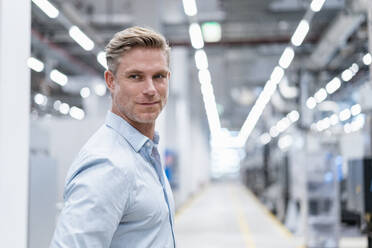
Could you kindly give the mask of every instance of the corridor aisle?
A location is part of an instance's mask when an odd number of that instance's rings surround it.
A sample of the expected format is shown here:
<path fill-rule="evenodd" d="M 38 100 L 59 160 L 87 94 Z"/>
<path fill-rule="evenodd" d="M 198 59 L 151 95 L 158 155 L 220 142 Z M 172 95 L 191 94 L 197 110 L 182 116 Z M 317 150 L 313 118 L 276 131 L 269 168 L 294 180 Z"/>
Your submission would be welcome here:
<path fill-rule="evenodd" d="M 279 224 L 276 223 L 257 201 L 243 186 L 238 183 L 216 183 L 208 186 L 186 206 L 177 212 L 175 225 L 178 248 L 238 248 L 298 248 L 302 246 Z"/>

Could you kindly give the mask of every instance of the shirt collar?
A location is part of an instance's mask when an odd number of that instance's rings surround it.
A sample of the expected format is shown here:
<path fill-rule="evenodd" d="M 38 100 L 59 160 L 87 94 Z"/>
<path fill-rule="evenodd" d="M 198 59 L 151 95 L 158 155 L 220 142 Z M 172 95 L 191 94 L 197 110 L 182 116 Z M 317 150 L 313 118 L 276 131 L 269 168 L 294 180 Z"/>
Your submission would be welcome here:
<path fill-rule="evenodd" d="M 107 126 L 111 127 L 113 129 L 126 139 L 136 152 L 139 152 L 141 148 L 145 145 L 146 142 L 149 142 L 150 144 L 155 143 L 155 145 L 157 145 L 159 141 L 159 134 L 155 131 L 154 140 L 152 141 L 141 133 L 135 128 L 129 124 L 126 120 L 110 111 L 108 111 L 105 122 Z"/>

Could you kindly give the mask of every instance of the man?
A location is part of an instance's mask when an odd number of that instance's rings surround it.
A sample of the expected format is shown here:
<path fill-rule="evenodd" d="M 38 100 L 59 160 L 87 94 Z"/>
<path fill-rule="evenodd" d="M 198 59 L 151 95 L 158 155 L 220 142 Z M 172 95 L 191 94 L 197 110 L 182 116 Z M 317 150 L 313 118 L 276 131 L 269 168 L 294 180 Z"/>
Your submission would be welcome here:
<path fill-rule="evenodd" d="M 109 247 L 116 248 L 141 248 L 154 247 L 158 248 L 175 247 L 173 228 L 174 212 L 174 204 L 171 190 L 160 161 L 157 145 L 159 138 L 155 130 L 155 121 L 166 103 L 168 94 L 169 68 L 169 48 L 163 36 L 151 30 L 139 27 L 132 27 L 117 33 L 106 47 L 106 54 L 108 69 L 104 74 L 107 86 L 110 91 L 112 99 L 112 108 L 107 115 L 105 124 L 92 136 L 82 149 L 70 169 L 66 181 L 64 195 L 65 205 L 59 218 L 52 242 L 50 247 L 87 248 Z"/>

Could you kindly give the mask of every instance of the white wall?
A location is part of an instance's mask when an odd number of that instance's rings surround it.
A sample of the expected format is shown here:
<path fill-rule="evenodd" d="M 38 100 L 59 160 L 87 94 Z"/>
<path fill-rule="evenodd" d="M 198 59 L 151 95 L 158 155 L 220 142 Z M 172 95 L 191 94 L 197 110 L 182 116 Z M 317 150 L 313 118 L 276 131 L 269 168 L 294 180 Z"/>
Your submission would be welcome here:
<path fill-rule="evenodd" d="M 28 209 L 28 181 L 29 171 L 28 167 L 29 151 L 29 139 L 30 77 L 29 70 L 26 65 L 27 58 L 30 56 L 30 31 L 31 23 L 30 19 L 31 9 L 31 1 L 27 0 L 12 1 L 6 0 L 0 0 L 0 197 L 1 201 L 0 208 L 0 247 L 24 248 L 27 247 Z"/>
<path fill-rule="evenodd" d="M 63 200 L 63 189 L 67 172 L 72 162 L 77 155 L 79 151 L 92 134 L 104 123 L 106 114 L 110 106 L 109 96 L 103 97 L 92 96 L 85 100 L 85 106 L 86 104 L 88 114 L 84 120 L 80 121 L 73 119 L 68 116 L 65 118 L 58 118 L 54 117 L 41 119 L 39 122 L 48 133 L 50 138 L 50 154 L 57 162 L 57 201 L 60 202 Z"/>

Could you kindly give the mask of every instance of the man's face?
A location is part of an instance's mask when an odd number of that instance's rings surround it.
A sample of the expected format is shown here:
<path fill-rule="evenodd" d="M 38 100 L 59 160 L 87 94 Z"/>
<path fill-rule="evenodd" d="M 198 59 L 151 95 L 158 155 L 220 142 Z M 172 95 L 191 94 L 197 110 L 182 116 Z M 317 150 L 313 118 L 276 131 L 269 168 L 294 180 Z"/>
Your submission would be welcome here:
<path fill-rule="evenodd" d="M 133 48 L 122 55 L 115 75 L 111 72 L 106 72 L 105 76 L 108 87 L 112 95 L 112 111 L 125 119 L 131 124 L 136 127 L 141 124 L 154 124 L 156 119 L 166 103 L 168 92 L 168 83 L 170 74 L 168 66 L 165 52 L 159 49 L 145 48 Z"/>

